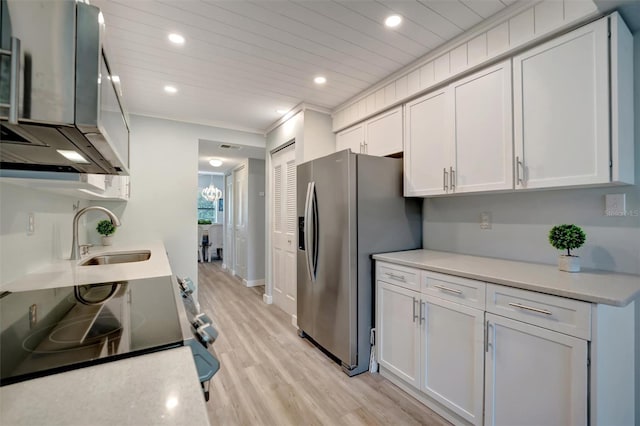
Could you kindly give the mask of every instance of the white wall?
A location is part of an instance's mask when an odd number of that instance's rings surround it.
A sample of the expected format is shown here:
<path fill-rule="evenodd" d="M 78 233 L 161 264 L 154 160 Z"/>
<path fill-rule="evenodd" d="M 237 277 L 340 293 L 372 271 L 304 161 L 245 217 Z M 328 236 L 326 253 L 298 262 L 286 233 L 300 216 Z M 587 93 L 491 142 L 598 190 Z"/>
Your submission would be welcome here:
<path fill-rule="evenodd" d="M 121 219 L 122 225 L 114 235 L 115 242 L 135 242 L 155 240 L 164 241 L 173 273 L 180 276 L 189 276 L 197 285 L 197 199 L 198 177 L 198 140 L 203 139 L 256 146 L 264 145 L 264 138 L 260 135 L 168 120 L 133 115 L 131 119 L 131 146 L 130 150 L 131 196 L 127 203 L 113 202 L 98 203 L 112 209 Z"/>
<path fill-rule="evenodd" d="M 72 223 L 74 214 L 73 205 L 78 200 L 68 197 L 6 183 L 0 183 L 0 284 L 5 284 L 26 274 L 34 272 L 43 266 L 56 260 L 69 258 L 71 249 L 72 237 Z M 28 215 L 31 211 L 35 215 L 35 231 L 33 235 L 27 235 Z M 85 228 L 81 222 L 80 235 L 81 242 L 85 237 Z M 86 206 L 87 202 L 81 202 L 80 208 Z"/>

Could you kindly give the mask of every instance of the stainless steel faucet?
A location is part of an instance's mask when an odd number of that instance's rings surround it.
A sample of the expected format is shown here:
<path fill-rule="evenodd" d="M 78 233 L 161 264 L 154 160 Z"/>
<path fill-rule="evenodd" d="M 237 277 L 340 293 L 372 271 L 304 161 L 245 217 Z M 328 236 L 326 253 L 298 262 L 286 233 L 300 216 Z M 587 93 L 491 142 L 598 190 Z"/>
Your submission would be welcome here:
<path fill-rule="evenodd" d="M 80 257 L 80 250 L 78 238 L 78 232 L 79 220 L 82 215 L 88 211 L 95 210 L 104 212 L 110 219 L 112 223 L 116 226 L 120 226 L 120 222 L 118 218 L 114 213 L 107 209 L 103 207 L 99 206 L 88 206 L 78 211 L 75 215 L 73 221 L 73 237 L 71 254 L 70 259 L 73 260 L 78 260 Z"/>

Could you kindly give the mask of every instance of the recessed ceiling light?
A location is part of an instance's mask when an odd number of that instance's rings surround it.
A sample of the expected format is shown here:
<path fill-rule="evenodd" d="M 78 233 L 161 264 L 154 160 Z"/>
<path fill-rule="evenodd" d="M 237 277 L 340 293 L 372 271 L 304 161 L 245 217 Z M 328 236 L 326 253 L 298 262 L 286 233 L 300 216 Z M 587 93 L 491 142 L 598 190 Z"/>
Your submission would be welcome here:
<path fill-rule="evenodd" d="M 289 111 L 288 110 L 282 109 L 278 109 L 275 111 L 279 114 L 285 114 Z"/>
<path fill-rule="evenodd" d="M 118 75 L 112 75 L 111 78 L 114 83 L 120 83 L 120 79 Z"/>
<path fill-rule="evenodd" d="M 167 84 L 164 88 L 164 90 L 166 93 L 173 94 L 177 93 L 177 91 L 178 91 L 176 87 L 168 85 Z"/>
<path fill-rule="evenodd" d="M 385 25 L 388 27 L 393 28 L 398 26 L 402 21 L 402 17 L 398 15 L 389 15 L 385 20 Z"/>
<path fill-rule="evenodd" d="M 218 159 L 213 159 L 209 161 L 210 165 L 214 167 L 220 167 L 223 163 L 223 161 Z"/>
<path fill-rule="evenodd" d="M 58 153 L 62 155 L 69 160 L 75 163 L 88 164 L 89 164 L 89 160 L 88 162 L 81 154 L 76 151 L 72 150 L 56 150 Z"/>
<path fill-rule="evenodd" d="M 104 17 L 102 13 L 103 12 L 99 12 L 98 17 L 98 21 L 100 25 L 104 25 L 105 21 L 104 23 Z"/>
<path fill-rule="evenodd" d="M 318 76 L 314 78 L 314 82 L 317 84 L 325 84 L 327 80 L 326 79 L 326 78 L 322 76 Z"/>
<path fill-rule="evenodd" d="M 168 39 L 173 43 L 179 45 L 181 45 L 185 43 L 185 39 L 182 35 L 175 33 L 171 33 L 168 35 Z"/>

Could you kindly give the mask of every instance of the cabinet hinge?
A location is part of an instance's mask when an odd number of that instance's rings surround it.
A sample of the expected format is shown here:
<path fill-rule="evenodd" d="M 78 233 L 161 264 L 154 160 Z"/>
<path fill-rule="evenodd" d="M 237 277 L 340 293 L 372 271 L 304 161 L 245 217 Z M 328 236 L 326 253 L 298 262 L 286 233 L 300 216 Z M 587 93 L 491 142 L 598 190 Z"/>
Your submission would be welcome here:
<path fill-rule="evenodd" d="M 590 358 L 587 358 L 587 366 L 589 367 L 591 363 Z"/>

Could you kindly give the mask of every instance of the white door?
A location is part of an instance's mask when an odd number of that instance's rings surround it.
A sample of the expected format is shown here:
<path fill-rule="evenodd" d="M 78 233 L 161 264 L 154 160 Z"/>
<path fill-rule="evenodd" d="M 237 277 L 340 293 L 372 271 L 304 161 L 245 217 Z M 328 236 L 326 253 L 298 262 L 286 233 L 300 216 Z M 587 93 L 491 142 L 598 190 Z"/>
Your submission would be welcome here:
<path fill-rule="evenodd" d="M 271 229 L 272 235 L 272 264 L 273 278 L 272 283 L 274 304 L 294 318 L 297 310 L 296 299 L 297 288 L 296 259 L 297 244 L 296 237 L 296 178 L 295 145 L 293 144 L 272 155 L 272 225 Z"/>
<path fill-rule="evenodd" d="M 518 163 L 515 188 L 537 188 L 602 183 L 609 182 L 610 171 L 609 166 L 609 89 L 607 20 L 600 20 L 530 50 L 513 58 L 515 152 Z"/>
<path fill-rule="evenodd" d="M 247 207 L 248 200 L 247 187 L 248 186 L 246 165 L 243 165 L 234 171 L 234 181 L 233 185 L 234 195 L 234 223 L 235 271 L 236 275 L 246 279 L 247 277 L 247 220 L 248 216 Z"/>
<path fill-rule="evenodd" d="M 513 189 L 513 155 L 511 62 L 508 60 L 452 84 L 451 93 L 453 98 L 454 146 L 453 174 L 450 178 L 454 192 L 465 192 Z"/>
<path fill-rule="evenodd" d="M 392 154 L 403 152 L 403 124 L 402 105 L 390 111 L 388 111 L 367 121 L 366 126 L 365 153 L 370 155 L 379 156 L 386 156 Z"/>
<path fill-rule="evenodd" d="M 377 308 L 376 323 L 377 337 L 378 359 L 380 365 L 418 389 L 420 382 L 420 351 L 419 344 L 420 332 L 418 311 L 420 302 L 420 293 L 378 280 L 376 300 Z"/>
<path fill-rule="evenodd" d="M 532 325 L 487 313 L 488 345 L 485 361 L 485 425 L 587 425 L 587 341 Z"/>
<path fill-rule="evenodd" d="M 351 149 L 352 152 L 357 153 L 362 153 L 364 150 L 365 132 L 363 123 L 353 126 L 340 132 L 336 136 L 336 151 L 340 151 L 346 149 Z"/>
<path fill-rule="evenodd" d="M 421 390 L 471 423 L 481 425 L 483 420 L 484 336 L 484 311 L 465 306 L 435 297 L 422 295 L 424 302 L 423 322 L 421 332 L 422 375 Z"/>
<path fill-rule="evenodd" d="M 404 190 L 404 196 L 421 196 L 447 193 L 449 186 L 449 171 L 452 166 L 452 127 L 450 121 L 448 89 L 443 88 L 422 97 L 407 104 L 405 108 L 405 136 L 404 169 L 405 173 Z"/>
<path fill-rule="evenodd" d="M 234 225 L 233 218 L 234 220 L 233 211 L 234 213 L 233 203 L 235 198 L 233 195 L 233 174 L 225 176 L 225 198 L 224 202 L 225 204 L 224 208 L 225 238 L 225 246 L 223 252 L 223 266 L 235 274 L 235 268 L 234 257 L 235 252 L 234 247 Z"/>

